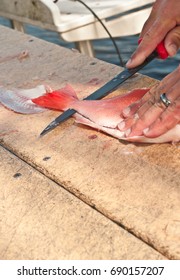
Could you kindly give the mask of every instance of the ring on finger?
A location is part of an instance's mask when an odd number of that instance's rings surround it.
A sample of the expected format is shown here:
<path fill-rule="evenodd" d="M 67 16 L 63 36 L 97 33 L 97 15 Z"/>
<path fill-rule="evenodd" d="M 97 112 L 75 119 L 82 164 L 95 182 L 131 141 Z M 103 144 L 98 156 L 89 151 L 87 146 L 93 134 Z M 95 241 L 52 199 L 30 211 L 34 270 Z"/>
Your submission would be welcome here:
<path fill-rule="evenodd" d="M 166 93 L 164 93 L 160 95 L 160 100 L 167 108 L 171 103 L 171 101 L 166 97 Z"/>

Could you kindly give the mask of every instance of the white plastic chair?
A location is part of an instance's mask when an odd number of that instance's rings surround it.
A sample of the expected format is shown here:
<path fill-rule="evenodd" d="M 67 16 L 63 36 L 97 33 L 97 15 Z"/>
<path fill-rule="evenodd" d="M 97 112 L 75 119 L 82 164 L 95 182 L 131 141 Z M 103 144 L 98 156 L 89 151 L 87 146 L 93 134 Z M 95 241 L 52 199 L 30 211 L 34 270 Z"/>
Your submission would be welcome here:
<path fill-rule="evenodd" d="M 95 39 L 108 38 L 109 36 L 103 27 L 91 13 L 91 12 L 80 3 L 76 1 L 68 0 L 59 0 L 55 3 L 51 0 L 0 0 L 0 15 L 11 20 L 14 29 L 21 31 L 24 31 L 23 24 L 26 23 L 50 30 L 57 31 L 62 39 L 68 42 L 74 42 L 79 50 L 84 53 L 94 57 L 91 41 Z M 113 37 L 118 37 L 137 34 L 141 31 L 143 25 L 149 14 L 151 9 L 151 4 L 156 0 L 83 0 L 98 16 L 103 22 Z"/>

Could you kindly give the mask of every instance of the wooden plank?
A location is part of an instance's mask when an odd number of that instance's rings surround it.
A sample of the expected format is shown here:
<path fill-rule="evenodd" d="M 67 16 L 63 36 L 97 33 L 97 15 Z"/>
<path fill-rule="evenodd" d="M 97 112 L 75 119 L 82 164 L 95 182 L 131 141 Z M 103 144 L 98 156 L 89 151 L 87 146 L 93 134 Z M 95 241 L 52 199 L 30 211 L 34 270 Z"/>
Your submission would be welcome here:
<path fill-rule="evenodd" d="M 180 190 L 179 186 L 180 170 L 180 164 L 179 145 L 164 144 L 156 145 L 136 145 L 121 142 L 97 131 L 74 124 L 72 119 L 65 123 L 43 138 L 38 138 L 39 134 L 46 125 L 60 113 L 51 111 L 36 115 L 20 115 L 7 110 L 1 106 L 0 116 L 1 134 L 1 143 L 45 174 L 87 203 L 97 209 L 109 218 L 122 225 L 135 235 L 151 245 L 168 258 L 180 258 L 180 244 L 179 240 L 180 232 Z M 54 88 L 60 88 L 68 82 L 75 88 L 81 98 L 98 88 L 121 70 L 119 67 L 81 55 L 77 53 L 31 37 L 1 27 L 0 37 L 2 44 L 0 52 L 1 59 L 24 49 L 29 50 L 29 58 L 23 60 L 13 59 L 0 64 L 1 75 L 0 83 L 9 88 L 16 87 L 32 87 L 37 84 L 48 83 Z M 114 94 L 119 94 L 132 88 L 149 86 L 156 82 L 139 74 L 124 84 Z M 49 161 L 44 161 L 44 157 L 49 157 Z"/>
<path fill-rule="evenodd" d="M 0 258 L 3 259 L 130 259 L 144 259 L 148 258 L 153 259 L 165 259 L 162 255 L 99 213 L 47 178 L 0 146 L 0 179 L 0 248 Z"/>

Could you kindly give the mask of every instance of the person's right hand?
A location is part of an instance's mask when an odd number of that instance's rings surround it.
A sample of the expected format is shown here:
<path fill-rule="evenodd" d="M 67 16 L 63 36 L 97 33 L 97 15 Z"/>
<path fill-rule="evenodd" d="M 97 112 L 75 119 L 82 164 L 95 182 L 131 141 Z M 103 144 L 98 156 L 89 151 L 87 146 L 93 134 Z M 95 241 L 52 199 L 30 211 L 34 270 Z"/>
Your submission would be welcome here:
<path fill-rule="evenodd" d="M 142 33 L 141 31 L 140 37 L 142 40 L 140 44 L 137 48 L 126 65 L 129 69 L 137 66 L 144 62 L 144 61 L 156 48 L 158 44 L 162 41 L 164 41 L 164 44 L 169 56 L 174 56 L 177 52 L 180 47 L 180 0 L 157 0 L 153 6 L 151 13 L 143 28 Z"/>

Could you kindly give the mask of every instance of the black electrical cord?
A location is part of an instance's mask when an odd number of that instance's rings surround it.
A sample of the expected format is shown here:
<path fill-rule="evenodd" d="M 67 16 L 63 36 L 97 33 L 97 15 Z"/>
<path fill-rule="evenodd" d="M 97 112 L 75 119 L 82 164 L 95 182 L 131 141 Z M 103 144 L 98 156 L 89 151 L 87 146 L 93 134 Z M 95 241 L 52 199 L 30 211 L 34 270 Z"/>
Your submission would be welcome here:
<path fill-rule="evenodd" d="M 106 31 L 110 38 L 116 50 L 117 54 L 119 58 L 120 64 L 122 66 L 124 66 L 124 62 L 123 61 L 117 45 L 114 39 L 107 28 L 102 21 L 98 16 L 87 4 L 80 0 L 73 0 L 76 1 L 80 3 L 86 7 L 94 16 L 96 18 Z"/>

